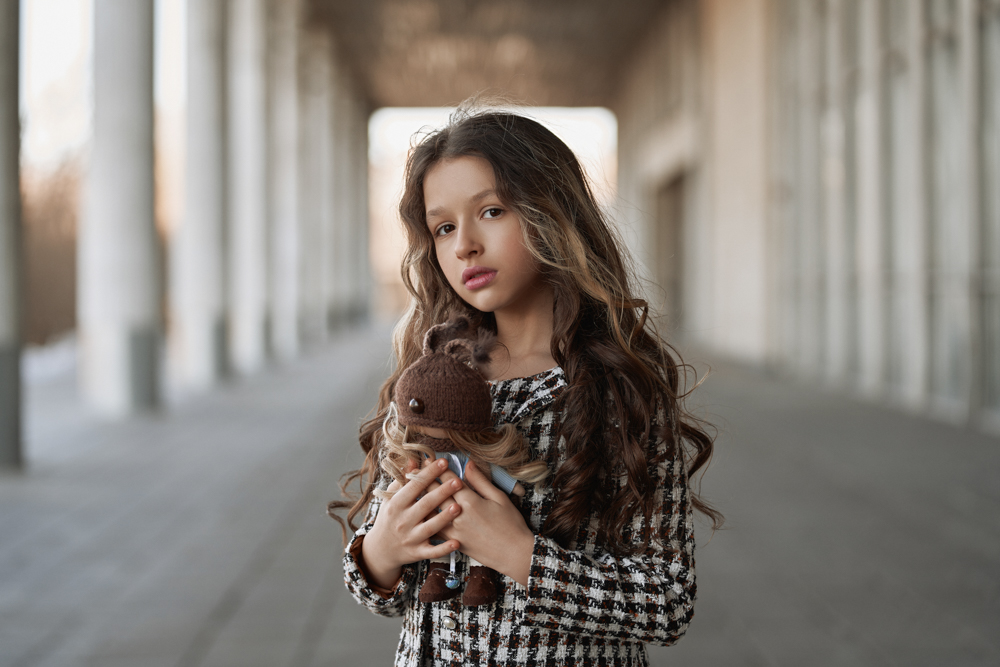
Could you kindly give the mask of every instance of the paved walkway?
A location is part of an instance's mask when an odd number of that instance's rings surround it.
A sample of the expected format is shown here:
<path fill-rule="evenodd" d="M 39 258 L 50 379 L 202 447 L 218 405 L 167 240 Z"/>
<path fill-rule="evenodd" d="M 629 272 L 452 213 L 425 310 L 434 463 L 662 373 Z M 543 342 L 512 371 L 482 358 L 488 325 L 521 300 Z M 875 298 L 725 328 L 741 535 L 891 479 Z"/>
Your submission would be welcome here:
<path fill-rule="evenodd" d="M 33 384 L 29 394 L 30 470 L 24 474 L 0 476 L 0 667 L 29 667 L 390 665 L 400 623 L 370 615 L 352 601 L 342 586 L 339 530 L 323 513 L 340 473 L 360 461 L 354 433 L 387 370 L 387 331 L 346 332 L 329 348 L 201 397 L 179 398 L 167 413 L 110 425 L 93 420 L 76 405 L 70 380 L 60 376 Z M 736 368 L 723 367 L 699 391 L 699 402 L 720 429 L 719 449 L 702 490 L 726 512 L 730 527 L 712 537 L 699 531 L 699 604 L 691 631 L 675 648 L 650 648 L 653 665 L 1000 665 L 1000 440 L 882 409 Z"/>

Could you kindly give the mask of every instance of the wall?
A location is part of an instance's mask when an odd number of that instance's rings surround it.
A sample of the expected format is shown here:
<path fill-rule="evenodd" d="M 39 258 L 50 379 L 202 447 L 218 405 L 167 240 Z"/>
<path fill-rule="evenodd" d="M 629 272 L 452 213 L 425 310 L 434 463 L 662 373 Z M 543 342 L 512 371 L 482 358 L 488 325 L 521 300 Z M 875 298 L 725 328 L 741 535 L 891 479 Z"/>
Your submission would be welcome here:
<path fill-rule="evenodd" d="M 721 355 L 762 363 L 769 356 L 768 321 L 771 306 L 768 298 L 767 223 L 767 3 L 763 0 L 738 2 L 681 0 L 667 5 L 628 63 L 628 75 L 615 106 L 620 125 L 620 191 L 619 212 L 623 235 L 648 281 L 646 294 L 654 306 L 664 306 L 668 299 L 662 264 L 670 261 L 682 267 L 679 279 L 682 305 L 665 325 L 669 337 L 705 347 Z M 669 257 L 663 256 L 662 224 L 674 224 L 658 212 L 657 199 L 678 177 L 682 180 L 678 247 Z"/>

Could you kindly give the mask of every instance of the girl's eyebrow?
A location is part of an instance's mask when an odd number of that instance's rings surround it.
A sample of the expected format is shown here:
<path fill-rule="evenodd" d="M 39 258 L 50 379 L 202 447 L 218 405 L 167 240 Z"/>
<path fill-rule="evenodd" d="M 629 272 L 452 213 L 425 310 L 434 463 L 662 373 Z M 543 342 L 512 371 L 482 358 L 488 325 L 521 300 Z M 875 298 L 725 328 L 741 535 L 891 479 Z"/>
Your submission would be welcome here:
<path fill-rule="evenodd" d="M 474 204 L 492 195 L 495 195 L 495 191 L 492 187 L 482 191 L 473 196 L 469 200 L 470 203 Z M 425 215 L 426 218 L 430 218 L 441 215 L 445 212 L 445 207 L 435 207 L 435 208 L 428 210 Z"/>

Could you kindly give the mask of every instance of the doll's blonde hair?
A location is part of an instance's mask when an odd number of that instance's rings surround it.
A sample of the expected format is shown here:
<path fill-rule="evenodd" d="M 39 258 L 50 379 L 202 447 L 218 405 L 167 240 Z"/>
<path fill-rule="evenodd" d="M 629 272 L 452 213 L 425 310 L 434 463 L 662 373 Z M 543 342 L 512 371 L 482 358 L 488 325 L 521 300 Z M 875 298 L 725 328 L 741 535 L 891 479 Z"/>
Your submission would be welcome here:
<path fill-rule="evenodd" d="M 481 471 L 488 471 L 490 463 L 503 468 L 518 481 L 535 484 L 543 480 L 550 474 L 547 465 L 542 461 L 531 461 L 529 448 L 524 438 L 512 424 L 505 424 L 496 429 L 472 432 L 445 430 L 447 436 L 458 450 L 465 452 Z M 388 477 L 402 485 L 417 472 L 406 474 L 407 465 L 411 460 L 419 465 L 427 457 L 436 458 L 437 454 L 431 447 L 410 440 L 411 428 L 399 423 L 397 405 L 392 401 L 382 427 L 382 440 L 379 457 L 379 466 Z M 394 494 L 377 488 L 374 495 L 384 501 Z"/>

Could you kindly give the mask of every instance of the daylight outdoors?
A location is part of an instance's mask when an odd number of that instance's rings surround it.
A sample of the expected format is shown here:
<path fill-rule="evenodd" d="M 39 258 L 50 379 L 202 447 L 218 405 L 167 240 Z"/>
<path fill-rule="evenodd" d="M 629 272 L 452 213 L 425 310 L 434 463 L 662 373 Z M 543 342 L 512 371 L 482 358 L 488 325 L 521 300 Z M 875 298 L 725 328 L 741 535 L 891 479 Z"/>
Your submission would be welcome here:
<path fill-rule="evenodd" d="M 677 644 L 647 646 L 650 666 L 1000 665 L 1000 187 L 1000 0 L 0 0 L 0 667 L 392 665 L 404 622 L 372 614 L 345 589 L 344 539 L 326 504 L 341 498 L 340 479 L 366 459 L 357 437 L 395 366 L 393 328 L 416 307 L 399 270 L 407 243 L 399 211 L 409 151 L 463 108 L 493 106 L 535 119 L 572 148 L 651 321 L 678 357 L 683 404 L 716 441 L 711 463 L 688 482 L 727 517 L 719 531 L 701 516 L 694 524 L 697 602 L 689 629 Z M 644 612 L 594 617 L 586 632 L 634 642 Z M 605 600 L 570 596 L 557 585 L 551 601 L 571 616 Z M 474 664 L 467 638 L 450 644 L 454 664 Z M 653 606 L 619 582 L 617 603 Z M 489 617 L 458 605 L 458 618 L 469 628 Z"/>

